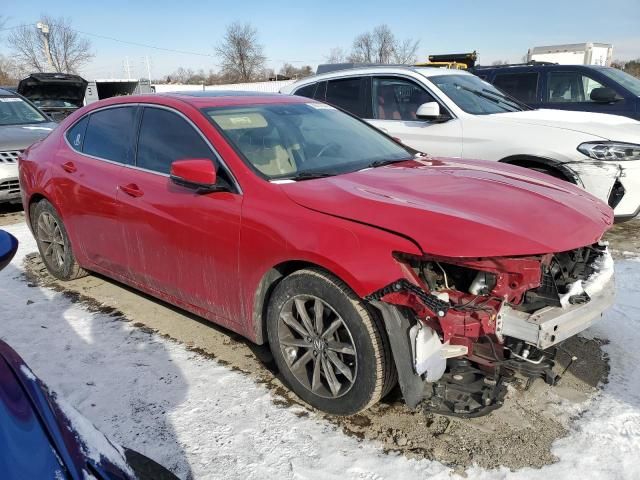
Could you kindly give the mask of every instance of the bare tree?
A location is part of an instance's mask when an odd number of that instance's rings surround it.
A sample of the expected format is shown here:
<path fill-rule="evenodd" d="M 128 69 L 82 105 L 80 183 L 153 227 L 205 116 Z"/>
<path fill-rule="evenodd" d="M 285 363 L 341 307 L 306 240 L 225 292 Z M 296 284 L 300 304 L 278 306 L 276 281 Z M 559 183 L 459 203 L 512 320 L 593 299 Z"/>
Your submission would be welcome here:
<path fill-rule="evenodd" d="M 359 35 L 353 40 L 352 51 L 348 59 L 352 62 L 357 63 L 372 63 L 374 58 L 376 48 L 374 44 L 374 38 L 372 32 L 366 32 Z"/>
<path fill-rule="evenodd" d="M 42 17 L 40 23 L 48 27 L 48 32 L 39 29 L 35 26 L 22 26 L 13 30 L 8 37 L 7 41 L 13 52 L 14 58 L 20 67 L 25 70 L 41 72 L 50 71 L 66 73 L 75 73 L 95 56 L 91 52 L 91 43 L 72 28 L 70 20 L 61 17 L 55 18 L 46 15 Z"/>
<path fill-rule="evenodd" d="M 393 60 L 394 51 L 396 47 L 396 40 L 388 25 L 383 25 L 376 26 L 372 33 L 375 58 L 374 62 L 385 64 L 391 63 Z"/>
<path fill-rule="evenodd" d="M 356 63 L 380 63 L 384 64 L 395 63 L 414 63 L 419 45 L 419 40 L 408 39 L 402 40 L 397 39 L 387 24 L 383 24 L 376 27 L 370 32 L 365 32 L 357 36 L 354 40 L 351 53 L 348 58 L 349 61 Z"/>
<path fill-rule="evenodd" d="M 263 53 L 263 47 L 258 42 L 257 30 L 248 23 L 242 24 L 239 22 L 235 22 L 228 26 L 222 41 L 216 48 L 216 52 L 222 57 L 222 61 L 221 68 L 223 75 L 229 76 L 237 82 L 248 82 L 256 79 L 264 69 L 266 59 Z"/>
<path fill-rule="evenodd" d="M 409 38 L 402 41 L 397 41 L 395 45 L 393 57 L 394 57 L 394 63 L 403 64 L 414 64 L 417 59 L 417 51 L 419 47 L 419 40 L 414 40 Z"/>
<path fill-rule="evenodd" d="M 347 61 L 347 56 L 343 48 L 339 47 L 335 47 L 330 50 L 328 55 L 325 58 L 326 63 L 332 64 L 343 63 Z"/>
<path fill-rule="evenodd" d="M 280 68 L 279 75 L 287 77 L 291 79 L 303 78 L 312 75 L 313 71 L 311 66 L 307 65 L 300 67 L 294 67 L 292 64 L 286 63 Z"/>
<path fill-rule="evenodd" d="M 4 56 L 0 54 L 0 85 L 13 85 L 17 84 L 20 78 L 21 73 L 17 66 L 13 60 Z"/>

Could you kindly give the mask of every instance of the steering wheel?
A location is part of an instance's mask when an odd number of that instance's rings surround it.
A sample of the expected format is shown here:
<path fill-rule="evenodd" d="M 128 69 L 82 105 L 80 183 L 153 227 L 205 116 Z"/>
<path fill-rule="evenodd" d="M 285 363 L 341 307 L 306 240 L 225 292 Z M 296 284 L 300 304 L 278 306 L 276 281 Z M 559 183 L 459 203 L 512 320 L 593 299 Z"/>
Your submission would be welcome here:
<path fill-rule="evenodd" d="M 323 147 L 321 149 L 313 158 L 316 159 L 321 157 L 326 151 L 332 147 L 341 147 L 335 142 L 330 142 Z"/>

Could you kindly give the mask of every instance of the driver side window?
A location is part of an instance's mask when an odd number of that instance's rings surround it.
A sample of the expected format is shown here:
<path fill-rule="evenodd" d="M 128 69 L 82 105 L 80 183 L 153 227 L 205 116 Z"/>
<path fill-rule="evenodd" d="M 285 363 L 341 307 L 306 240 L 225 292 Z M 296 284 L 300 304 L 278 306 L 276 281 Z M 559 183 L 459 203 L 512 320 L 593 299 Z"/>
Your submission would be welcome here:
<path fill-rule="evenodd" d="M 201 159 L 206 158 L 217 164 L 216 157 L 202 138 L 185 120 L 175 113 L 159 108 L 145 107 L 143 113 L 140 129 L 137 152 L 136 166 L 148 170 L 168 174 L 173 161 L 185 159 Z"/>
<path fill-rule="evenodd" d="M 411 81 L 399 78 L 387 77 L 389 78 L 374 78 L 372 87 L 373 99 L 373 108 L 375 119 L 384 120 L 418 121 L 416 113 L 421 104 L 435 101 L 434 97 L 423 88 Z"/>
<path fill-rule="evenodd" d="M 548 101 L 551 103 L 563 103 L 592 102 L 590 96 L 593 89 L 602 87 L 604 86 L 592 78 L 577 72 L 549 72 L 548 77 Z"/>

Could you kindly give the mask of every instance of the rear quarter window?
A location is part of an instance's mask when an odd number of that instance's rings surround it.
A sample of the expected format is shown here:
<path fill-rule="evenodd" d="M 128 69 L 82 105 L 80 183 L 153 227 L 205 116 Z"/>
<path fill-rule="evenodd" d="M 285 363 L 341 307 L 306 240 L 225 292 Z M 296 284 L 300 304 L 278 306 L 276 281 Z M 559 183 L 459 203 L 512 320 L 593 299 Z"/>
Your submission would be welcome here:
<path fill-rule="evenodd" d="M 74 149 L 78 151 L 82 151 L 85 133 L 88 122 L 89 117 L 85 116 L 73 126 L 66 132 L 66 137 L 69 143 Z"/>
<path fill-rule="evenodd" d="M 299 96 L 303 96 L 309 98 L 313 98 L 317 86 L 318 85 L 314 83 L 314 84 L 307 85 L 299 89 L 295 92 L 295 95 Z"/>

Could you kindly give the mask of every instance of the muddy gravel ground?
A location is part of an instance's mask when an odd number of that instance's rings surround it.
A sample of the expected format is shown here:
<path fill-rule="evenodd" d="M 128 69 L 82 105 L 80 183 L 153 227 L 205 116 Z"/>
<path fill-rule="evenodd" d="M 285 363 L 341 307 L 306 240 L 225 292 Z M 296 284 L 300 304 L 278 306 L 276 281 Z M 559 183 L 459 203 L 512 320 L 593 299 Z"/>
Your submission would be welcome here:
<path fill-rule="evenodd" d="M 564 412 L 566 403 L 584 402 L 597 392 L 598 385 L 606 380 L 608 368 L 606 359 L 600 349 L 601 341 L 575 338 L 564 347 L 578 358 L 554 389 L 538 381 L 527 391 L 518 386 L 511 388 L 504 407 L 485 417 L 474 419 L 455 419 L 408 409 L 403 403 L 398 388 L 380 404 L 361 414 L 344 418 L 327 416 L 304 405 L 283 386 L 275 369 L 268 348 L 253 345 L 237 335 L 100 276 L 90 276 L 70 282 L 59 282 L 48 274 L 38 254 L 32 254 L 25 259 L 26 279 L 32 285 L 41 285 L 61 292 L 74 302 L 80 302 L 90 309 L 110 314 L 151 333 L 157 333 L 184 344 L 191 349 L 252 377 L 272 390 L 275 403 L 285 408 L 294 405 L 302 406 L 298 414 L 302 416 L 314 415 L 332 422 L 349 435 L 379 442 L 388 452 L 397 452 L 409 457 L 434 459 L 461 469 L 474 463 L 484 467 L 504 466 L 515 469 L 526 466 L 538 467 L 555 461 L 550 447 L 554 440 L 566 434 L 570 419 Z M 563 365 L 571 355 L 562 355 L 559 360 Z"/>
<path fill-rule="evenodd" d="M 2 203 L 0 206 L 0 226 L 12 224 L 24 221 L 24 213 L 21 204 Z"/>
<path fill-rule="evenodd" d="M 123 321 L 129 322 L 150 334 L 157 333 L 247 375 L 272 390 L 274 403 L 286 408 L 296 404 L 298 415 L 324 418 L 349 435 L 378 442 L 386 451 L 416 458 L 429 458 L 454 467 L 459 471 L 472 464 L 490 468 L 502 465 L 512 469 L 524 467 L 539 467 L 556 461 L 551 449 L 553 441 L 567 434 L 573 415 L 579 415 L 589 404 L 585 401 L 596 395 L 600 386 L 607 381 L 608 361 L 601 350 L 602 340 L 577 337 L 564 344 L 566 352 L 559 356 L 559 370 L 563 369 L 572 354 L 577 357 L 556 387 L 552 388 L 538 381 L 526 392 L 521 384 L 511 387 L 504 407 L 485 417 L 474 419 L 455 419 L 408 409 L 403 403 L 398 387 L 382 402 L 366 412 L 346 418 L 330 417 L 314 410 L 302 403 L 284 387 L 275 369 L 268 349 L 251 344 L 235 334 L 101 276 L 93 275 L 70 282 L 59 282 L 47 274 L 38 254 L 32 254 L 25 260 L 26 282 L 60 291 L 72 301 L 81 303 L 91 310 L 107 313 Z M 616 226 L 608 236 L 616 256 L 631 256 L 640 252 L 640 243 L 636 235 L 640 222 L 634 221 Z M 14 211 L 4 215 L 0 210 L 0 225 L 9 216 L 13 216 L 12 224 L 23 219 Z"/>

